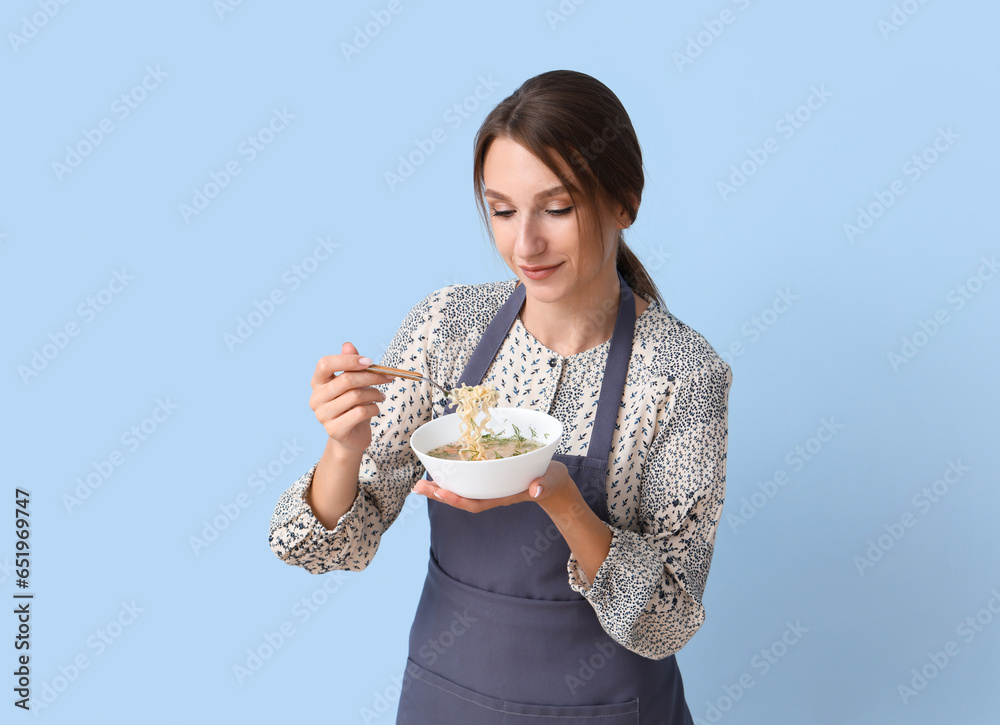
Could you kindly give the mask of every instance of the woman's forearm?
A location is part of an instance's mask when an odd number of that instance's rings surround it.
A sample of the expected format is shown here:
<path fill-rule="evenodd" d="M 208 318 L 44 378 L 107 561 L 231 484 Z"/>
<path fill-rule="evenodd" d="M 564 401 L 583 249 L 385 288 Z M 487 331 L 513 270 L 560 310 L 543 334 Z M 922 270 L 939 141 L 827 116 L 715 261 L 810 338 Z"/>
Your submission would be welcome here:
<path fill-rule="evenodd" d="M 352 506 L 358 494 L 358 480 L 363 453 L 356 456 L 339 453 L 332 439 L 328 439 L 326 447 L 314 473 L 313 479 L 306 493 L 306 500 L 318 520 L 328 529 L 334 529 L 340 519 Z"/>
<path fill-rule="evenodd" d="M 556 525 L 587 578 L 588 584 L 592 584 L 600 567 L 608 556 L 612 539 L 612 532 L 588 506 L 578 488 L 574 485 L 560 487 L 561 491 L 558 495 L 547 497 L 539 503 Z"/>

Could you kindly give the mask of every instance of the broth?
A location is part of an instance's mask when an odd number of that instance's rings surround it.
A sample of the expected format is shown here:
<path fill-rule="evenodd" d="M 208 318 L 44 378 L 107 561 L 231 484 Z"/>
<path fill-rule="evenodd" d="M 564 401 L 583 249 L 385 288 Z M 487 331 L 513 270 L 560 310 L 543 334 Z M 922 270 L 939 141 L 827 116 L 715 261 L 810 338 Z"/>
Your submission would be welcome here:
<path fill-rule="evenodd" d="M 543 443 L 534 439 L 517 436 L 501 437 L 487 436 L 482 437 L 482 448 L 486 457 L 478 460 L 494 460 L 500 458 L 507 458 L 519 455 L 543 447 Z M 437 447 L 427 453 L 431 456 L 449 460 L 466 460 L 459 455 L 462 445 L 461 440 Z"/>

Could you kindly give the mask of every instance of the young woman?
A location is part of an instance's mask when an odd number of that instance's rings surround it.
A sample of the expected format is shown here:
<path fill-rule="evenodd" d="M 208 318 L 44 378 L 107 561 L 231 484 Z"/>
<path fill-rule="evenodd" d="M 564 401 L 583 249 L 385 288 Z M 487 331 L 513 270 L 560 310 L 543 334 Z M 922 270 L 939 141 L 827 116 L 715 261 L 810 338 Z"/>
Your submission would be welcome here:
<path fill-rule="evenodd" d="M 635 220 L 643 187 L 642 155 L 630 119 L 616 96 L 598 80 L 580 73 L 556 70 L 530 79 L 490 112 L 476 136 L 473 178 L 477 201 L 499 254 L 517 279 L 476 285 L 450 285 L 429 294 L 408 313 L 380 363 L 421 372 L 445 387 L 484 384 L 498 389 L 502 406 L 525 406 L 550 413 L 564 424 L 564 436 L 546 473 L 521 494 L 498 500 L 467 500 L 420 478 L 425 472 L 408 445 L 417 426 L 452 409 L 443 395 L 426 381 L 394 380 L 365 369 L 372 363 L 348 343 L 316 364 L 310 405 L 329 436 L 321 460 L 282 496 L 273 515 L 269 543 L 280 559 L 314 573 L 366 567 L 411 490 L 427 497 L 431 536 L 429 570 L 415 617 L 397 723 L 481 725 L 539 722 L 672 725 L 692 723 L 674 655 L 705 621 L 701 602 L 724 496 L 730 369 L 702 336 L 668 312 L 647 272 L 626 246 L 621 232 Z M 425 647 L 450 632 L 447 649 Z"/>

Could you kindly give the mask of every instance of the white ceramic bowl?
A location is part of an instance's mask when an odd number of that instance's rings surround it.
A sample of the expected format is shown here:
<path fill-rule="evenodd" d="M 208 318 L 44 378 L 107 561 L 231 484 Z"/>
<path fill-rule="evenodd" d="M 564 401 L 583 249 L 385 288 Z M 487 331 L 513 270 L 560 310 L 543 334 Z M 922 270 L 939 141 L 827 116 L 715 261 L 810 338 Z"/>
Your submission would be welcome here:
<path fill-rule="evenodd" d="M 460 437 L 459 416 L 455 413 L 445 415 L 421 425 L 411 436 L 411 447 L 436 484 L 466 498 L 487 499 L 504 497 L 525 491 L 532 481 L 545 473 L 563 433 L 561 421 L 545 413 L 525 408 L 500 407 L 491 409 L 492 418 L 487 426 L 499 436 L 513 435 L 513 425 L 517 425 L 523 436 L 530 437 L 528 428 L 533 428 L 536 434 L 535 439 L 543 443 L 543 447 L 513 457 L 476 461 L 450 460 L 429 456 L 428 452 L 439 446 L 457 441 Z"/>

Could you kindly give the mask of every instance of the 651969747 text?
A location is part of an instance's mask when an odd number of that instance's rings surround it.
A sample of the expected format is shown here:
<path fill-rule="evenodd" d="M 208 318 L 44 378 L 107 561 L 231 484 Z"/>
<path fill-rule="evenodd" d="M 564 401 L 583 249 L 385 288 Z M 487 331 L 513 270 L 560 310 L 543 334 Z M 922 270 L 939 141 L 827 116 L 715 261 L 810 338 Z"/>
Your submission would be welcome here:
<path fill-rule="evenodd" d="M 26 592 L 13 594 L 14 604 L 13 611 L 17 618 L 17 629 L 14 639 L 16 666 L 13 672 L 15 679 L 14 693 L 16 697 L 14 705 L 25 710 L 30 709 L 30 656 L 27 652 L 30 648 L 30 605 L 33 595 Z M 19 489 L 15 489 L 15 565 L 16 585 L 23 590 L 28 589 L 30 570 L 30 513 L 28 509 L 30 492 Z"/>

